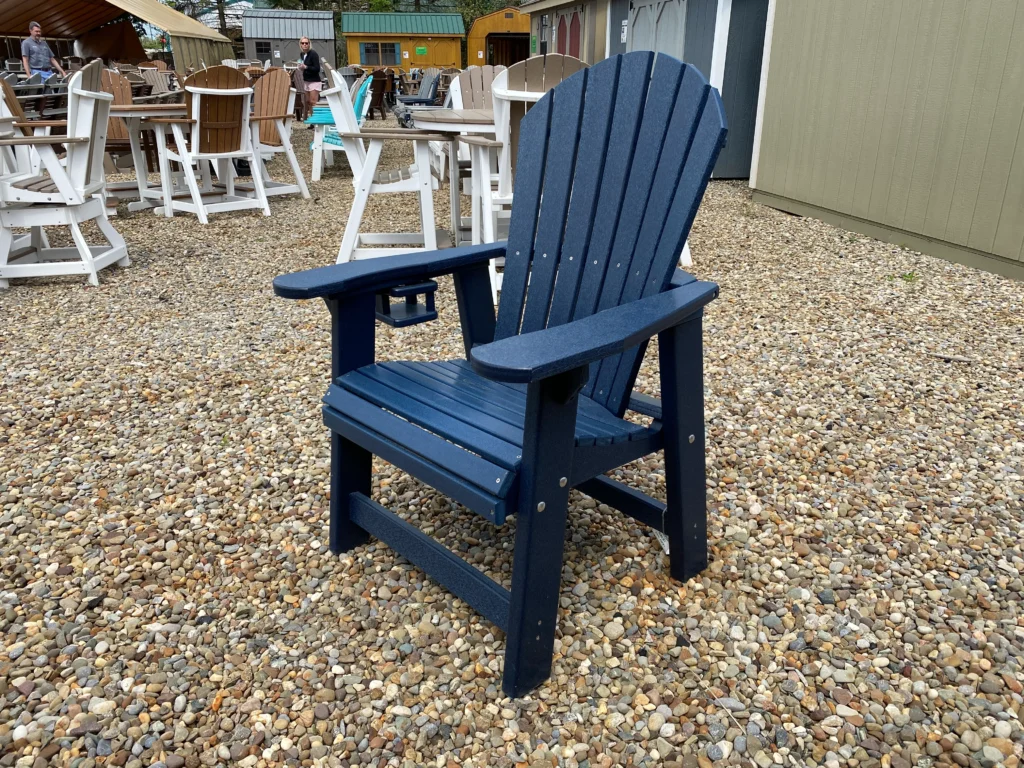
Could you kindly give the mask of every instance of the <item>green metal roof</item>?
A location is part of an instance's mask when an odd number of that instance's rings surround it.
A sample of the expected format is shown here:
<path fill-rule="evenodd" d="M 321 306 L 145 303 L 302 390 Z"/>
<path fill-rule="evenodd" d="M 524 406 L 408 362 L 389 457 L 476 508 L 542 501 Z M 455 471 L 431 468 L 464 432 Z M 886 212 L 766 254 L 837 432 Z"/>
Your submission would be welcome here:
<path fill-rule="evenodd" d="M 434 13 L 375 13 L 354 12 L 342 14 L 342 34 L 396 34 L 419 35 L 465 35 L 465 29 L 462 14 Z"/>

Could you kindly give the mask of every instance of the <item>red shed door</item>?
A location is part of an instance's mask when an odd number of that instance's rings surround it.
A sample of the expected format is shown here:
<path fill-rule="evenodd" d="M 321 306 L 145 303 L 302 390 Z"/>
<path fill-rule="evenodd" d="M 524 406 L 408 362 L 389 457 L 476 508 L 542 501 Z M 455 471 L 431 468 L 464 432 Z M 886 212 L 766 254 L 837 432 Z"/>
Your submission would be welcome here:
<path fill-rule="evenodd" d="M 568 52 L 571 57 L 579 58 L 580 52 L 580 22 L 578 13 L 573 13 L 569 27 L 569 41 Z"/>
<path fill-rule="evenodd" d="M 568 52 L 568 42 L 567 44 L 568 33 L 566 20 L 564 16 L 561 16 L 559 22 L 557 35 L 558 45 L 558 53 L 564 54 Z"/>

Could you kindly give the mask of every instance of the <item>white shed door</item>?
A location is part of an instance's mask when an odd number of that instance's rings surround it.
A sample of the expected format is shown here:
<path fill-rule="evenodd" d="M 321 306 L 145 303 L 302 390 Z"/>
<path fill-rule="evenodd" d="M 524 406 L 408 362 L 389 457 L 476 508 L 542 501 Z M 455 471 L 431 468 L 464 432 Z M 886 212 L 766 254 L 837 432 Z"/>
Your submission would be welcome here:
<path fill-rule="evenodd" d="M 686 0 L 633 0 L 630 4 L 629 26 L 627 40 L 627 51 L 648 50 L 666 53 L 682 61 L 685 30 Z"/>

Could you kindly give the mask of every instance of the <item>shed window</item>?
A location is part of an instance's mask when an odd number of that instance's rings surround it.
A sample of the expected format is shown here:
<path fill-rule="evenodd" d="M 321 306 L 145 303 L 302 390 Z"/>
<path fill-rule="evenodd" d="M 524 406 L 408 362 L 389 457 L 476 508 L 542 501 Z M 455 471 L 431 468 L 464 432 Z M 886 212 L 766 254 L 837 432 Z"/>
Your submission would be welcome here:
<path fill-rule="evenodd" d="M 400 63 L 400 47 L 399 43 L 382 43 L 372 42 L 370 43 L 360 43 L 360 63 L 364 65 L 375 66 L 379 66 L 396 65 Z"/>
<path fill-rule="evenodd" d="M 504 13 L 504 18 L 509 19 L 513 19 L 514 17 L 514 13 L 509 12 L 505 12 L 507 13 Z"/>
<path fill-rule="evenodd" d="M 270 41 L 255 41 L 255 52 L 256 58 L 262 61 L 270 59 L 272 49 Z"/>

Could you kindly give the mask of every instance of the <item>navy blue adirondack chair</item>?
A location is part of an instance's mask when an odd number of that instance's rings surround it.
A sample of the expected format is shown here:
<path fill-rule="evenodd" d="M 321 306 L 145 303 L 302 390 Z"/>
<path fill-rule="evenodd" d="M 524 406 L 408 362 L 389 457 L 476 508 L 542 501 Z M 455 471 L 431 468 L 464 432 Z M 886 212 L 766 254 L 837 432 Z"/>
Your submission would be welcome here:
<path fill-rule="evenodd" d="M 274 289 L 284 298 L 325 298 L 332 315 L 332 382 L 324 399 L 323 417 L 331 432 L 330 547 L 337 554 L 361 544 L 372 534 L 412 561 L 507 632 L 503 687 L 509 696 L 523 695 L 549 677 L 555 633 L 569 490 L 575 488 L 668 535 L 673 578 L 686 580 L 707 567 L 701 308 L 717 296 L 718 288 L 675 269 L 727 130 L 720 97 L 696 69 L 664 55 L 636 52 L 610 58 L 569 78 L 536 103 L 521 124 L 521 146 L 532 148 L 519 154 L 508 242 L 332 266 L 278 277 Z M 370 498 L 372 454 L 376 454 L 499 525 L 517 513 L 511 591 L 504 588 Z M 453 273 L 467 361 L 374 363 L 374 299 L 378 290 Z M 664 449 L 667 505 L 606 477 L 608 470 Z M 661 401 L 631 393 L 649 338 L 659 336 Z M 497 319 L 492 305 L 487 262 L 505 256 L 505 277 Z M 654 417 L 649 428 L 623 419 L 626 409 Z"/>
<path fill-rule="evenodd" d="M 428 106 L 433 104 L 436 98 L 439 82 L 439 76 L 435 74 L 425 76 L 420 85 L 417 94 L 406 96 L 399 96 L 398 101 L 407 106 Z"/>

